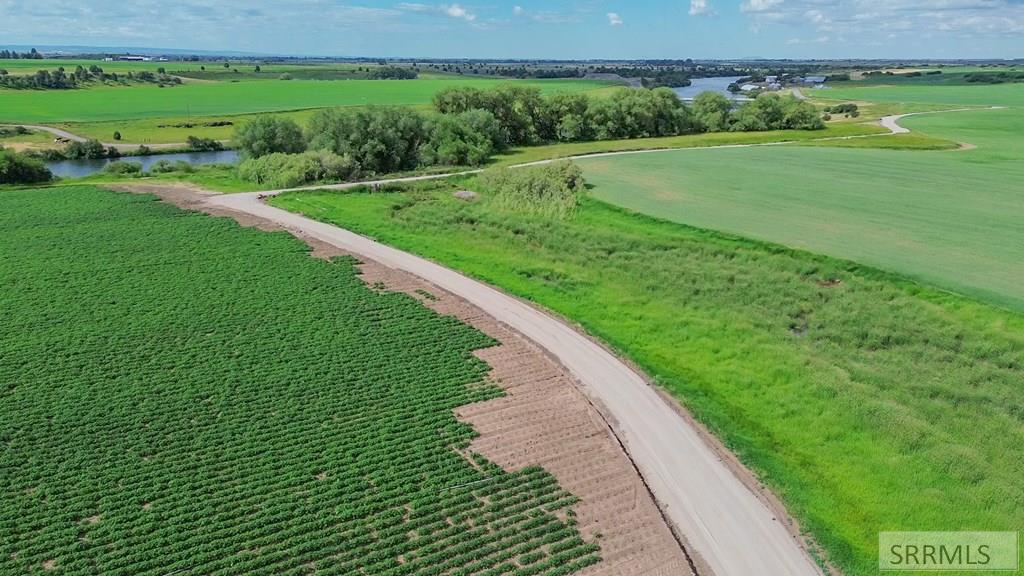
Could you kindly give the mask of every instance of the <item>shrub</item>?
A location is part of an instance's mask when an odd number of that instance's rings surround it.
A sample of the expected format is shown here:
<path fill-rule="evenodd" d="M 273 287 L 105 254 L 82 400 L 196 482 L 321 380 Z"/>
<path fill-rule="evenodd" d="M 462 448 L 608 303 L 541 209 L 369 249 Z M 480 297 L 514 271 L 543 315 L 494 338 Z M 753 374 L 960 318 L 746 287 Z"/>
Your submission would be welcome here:
<path fill-rule="evenodd" d="M 273 153 L 299 153 L 304 151 L 306 147 L 301 128 L 291 119 L 265 115 L 261 115 L 237 128 L 231 141 L 246 155 L 254 158 Z"/>
<path fill-rule="evenodd" d="M 190 135 L 187 139 L 187 144 L 189 148 L 195 151 L 219 151 L 224 149 L 223 145 L 218 141 L 213 139 L 194 136 Z"/>
<path fill-rule="evenodd" d="M 164 159 L 160 159 L 149 168 L 149 172 L 153 174 L 174 173 L 178 172 L 183 173 L 191 173 L 195 171 L 195 168 L 188 162 L 180 160 L 174 162 Z"/>
<path fill-rule="evenodd" d="M 113 139 L 116 141 L 120 141 L 122 138 L 122 136 L 120 132 L 118 131 L 114 131 L 113 135 Z"/>
<path fill-rule="evenodd" d="M 298 154 L 275 153 L 256 158 L 250 158 L 242 162 L 238 168 L 239 176 L 244 180 L 277 188 L 292 188 L 303 184 L 326 180 L 343 181 L 353 179 L 359 174 L 359 164 L 350 157 L 336 154 L 326 151 L 315 151 Z"/>
<path fill-rule="evenodd" d="M 123 175 L 138 175 L 142 173 L 142 167 L 141 163 L 137 162 L 122 161 L 118 160 L 118 161 L 111 162 L 104 167 L 104 172 L 112 174 Z"/>
<path fill-rule="evenodd" d="M 29 184 L 47 182 L 53 179 L 53 175 L 45 165 L 42 160 L 8 150 L 0 148 L 0 184 Z"/>
<path fill-rule="evenodd" d="M 585 186 L 581 168 L 572 162 L 566 161 L 537 166 L 514 169 L 506 168 L 487 171 L 480 175 L 478 181 L 481 187 L 490 192 L 492 202 L 504 209 L 529 212 L 535 214 L 562 219 L 572 216 L 578 204 L 579 197 Z"/>

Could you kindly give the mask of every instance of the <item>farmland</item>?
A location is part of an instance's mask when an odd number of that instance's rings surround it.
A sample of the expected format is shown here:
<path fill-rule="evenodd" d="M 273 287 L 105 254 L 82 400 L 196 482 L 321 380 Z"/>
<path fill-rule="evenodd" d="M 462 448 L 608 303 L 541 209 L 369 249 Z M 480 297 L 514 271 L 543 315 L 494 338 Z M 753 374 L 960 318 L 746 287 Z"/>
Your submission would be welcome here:
<path fill-rule="evenodd" d="M 685 224 L 733 233 L 865 263 L 1004 306 L 1024 311 L 1024 231 L 1019 224 L 1024 215 L 1020 192 L 1024 187 L 1024 171 L 1017 160 L 1024 151 L 1024 116 L 1019 107 L 910 117 L 901 122 L 915 132 L 910 137 L 929 136 L 948 141 L 969 143 L 978 148 L 959 151 L 913 151 L 788 147 L 671 152 L 581 161 L 596 197 L 623 207 Z M 946 91 L 960 91 L 961 87 L 930 87 L 919 98 L 941 101 Z M 988 93 L 995 102 L 1003 95 L 1001 87 L 962 88 Z M 1024 104 L 1024 86 L 1017 86 L 1017 105 Z M 840 144 L 870 144 L 868 140 Z"/>
<path fill-rule="evenodd" d="M 845 575 L 876 574 L 878 530 L 1014 529 L 1024 518 L 1016 471 L 1024 462 L 1024 436 L 1019 413 L 1024 387 L 1024 326 L 1019 315 L 911 283 L 902 278 L 842 261 L 666 222 L 628 212 L 592 198 L 583 198 L 576 215 L 564 221 L 495 206 L 474 179 L 445 183 L 422 184 L 379 192 L 304 192 L 278 196 L 272 203 L 373 237 L 391 245 L 426 256 L 526 298 L 582 324 L 585 329 L 639 364 L 658 384 L 674 395 L 762 477 Z M 484 194 L 471 204 L 452 197 L 452 191 L 469 188 Z"/>
<path fill-rule="evenodd" d="M 217 82 L 186 84 L 170 88 L 146 85 L 123 87 L 99 87 L 76 90 L 26 91 L 0 90 L 0 122 L 44 123 L 98 121 L 165 117 L 204 116 L 280 111 L 336 106 L 395 105 L 427 105 L 436 92 L 448 86 L 470 84 L 485 88 L 508 82 L 500 79 L 464 79 L 452 78 L 399 81 L 386 80 L 296 81 Z M 547 91 L 583 91 L 602 87 L 600 83 L 570 80 L 517 81 L 520 85 L 538 86 Z"/>
<path fill-rule="evenodd" d="M 352 259 L 310 259 L 308 247 L 286 234 L 239 228 L 233 221 L 180 210 L 151 196 L 120 194 L 84 186 L 0 192 L 2 315 L 0 329 L 0 496 L 0 573 L 205 574 L 351 573 L 406 574 L 448 569 L 482 574 L 491 567 L 512 575 L 565 574 L 600 561 L 599 545 L 580 536 L 569 509 L 578 501 L 540 467 L 507 471 L 468 450 L 475 430 L 455 419 L 454 408 L 502 395 L 473 351 L 496 342 L 449 316 L 440 316 L 406 295 L 373 290 L 359 279 Z"/>

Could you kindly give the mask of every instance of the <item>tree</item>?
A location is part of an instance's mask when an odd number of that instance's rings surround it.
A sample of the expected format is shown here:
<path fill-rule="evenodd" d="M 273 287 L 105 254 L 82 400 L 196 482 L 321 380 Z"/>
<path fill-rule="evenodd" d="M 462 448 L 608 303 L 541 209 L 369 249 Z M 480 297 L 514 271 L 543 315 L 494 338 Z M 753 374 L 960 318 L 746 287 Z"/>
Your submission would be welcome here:
<path fill-rule="evenodd" d="M 402 107 L 370 107 L 354 110 L 337 108 L 318 111 L 311 119 L 308 128 L 309 144 L 312 149 L 328 150 L 336 154 L 351 157 L 367 172 L 384 173 L 411 170 L 419 166 L 419 149 L 426 140 L 423 116 L 415 110 Z"/>
<path fill-rule="evenodd" d="M 701 93 L 693 100 L 693 109 L 696 120 L 704 131 L 711 132 L 727 131 L 729 127 L 729 121 L 733 103 L 722 94 L 710 91 Z"/>
<path fill-rule="evenodd" d="M 84 142 L 72 141 L 65 147 L 64 154 L 68 159 L 101 159 L 106 157 L 107 152 L 102 143 L 95 139 L 91 139 Z"/>
<path fill-rule="evenodd" d="M 256 65 L 254 70 L 256 73 L 260 73 L 261 71 L 261 67 L 260 65 Z"/>
<path fill-rule="evenodd" d="M 262 115 L 236 128 L 232 141 L 247 157 L 257 158 L 272 153 L 296 153 L 303 152 L 306 147 L 301 129 L 293 120 L 269 115 Z"/>
<path fill-rule="evenodd" d="M 475 130 L 459 116 L 437 114 L 426 121 L 425 130 L 426 141 L 418 149 L 420 165 L 447 165 L 451 166 L 483 164 L 489 159 L 493 151 L 491 138 Z"/>
<path fill-rule="evenodd" d="M 115 131 L 113 134 L 113 139 L 116 141 L 120 141 L 122 138 L 122 136 L 120 132 L 119 131 Z"/>
<path fill-rule="evenodd" d="M 47 182 L 53 179 L 53 175 L 41 160 L 22 154 L 0 148 L 0 184 L 31 184 Z"/>

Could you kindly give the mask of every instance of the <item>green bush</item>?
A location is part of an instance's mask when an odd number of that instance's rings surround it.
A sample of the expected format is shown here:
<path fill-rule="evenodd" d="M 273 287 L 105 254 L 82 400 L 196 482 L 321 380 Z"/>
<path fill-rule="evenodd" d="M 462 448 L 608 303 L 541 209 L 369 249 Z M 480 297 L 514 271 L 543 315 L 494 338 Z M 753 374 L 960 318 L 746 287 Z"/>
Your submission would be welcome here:
<path fill-rule="evenodd" d="M 153 174 L 176 173 L 190 173 L 195 172 L 195 167 L 186 161 L 180 160 L 174 162 L 164 159 L 159 160 L 150 167 L 148 171 Z"/>
<path fill-rule="evenodd" d="M 8 150 L 0 148 L 0 184 L 27 184 L 47 182 L 53 179 L 53 175 L 45 165 L 42 160 Z"/>
<path fill-rule="evenodd" d="M 353 179 L 359 175 L 359 164 L 350 157 L 323 151 L 317 151 L 298 154 L 275 153 L 257 158 L 251 158 L 244 161 L 238 167 L 239 176 L 247 181 L 276 188 L 292 188 L 308 183 L 326 180 L 343 181 Z"/>
<path fill-rule="evenodd" d="M 569 161 L 565 161 L 537 166 L 521 168 L 506 168 L 487 171 L 481 174 L 478 181 L 483 188 L 490 193 L 489 197 L 494 204 L 504 209 L 530 213 L 562 219 L 570 217 L 574 213 L 579 201 L 579 197 L 585 187 L 582 170 L 579 166 Z"/>
<path fill-rule="evenodd" d="M 191 135 L 187 137 L 187 144 L 190 149 L 196 151 L 219 151 L 224 149 L 223 144 L 215 139 L 204 138 Z"/>
<path fill-rule="evenodd" d="M 118 161 L 111 162 L 104 167 L 104 173 L 122 175 L 138 175 L 142 173 L 142 167 L 141 163 L 137 162 L 122 161 L 118 160 Z"/>

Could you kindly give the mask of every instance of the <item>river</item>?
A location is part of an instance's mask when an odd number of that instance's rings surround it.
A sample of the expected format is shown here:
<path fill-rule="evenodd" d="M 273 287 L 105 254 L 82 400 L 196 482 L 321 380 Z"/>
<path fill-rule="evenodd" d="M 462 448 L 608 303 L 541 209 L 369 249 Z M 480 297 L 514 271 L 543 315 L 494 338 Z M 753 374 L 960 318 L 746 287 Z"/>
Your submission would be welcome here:
<path fill-rule="evenodd" d="M 142 156 L 129 156 L 113 159 L 85 159 L 50 161 L 45 164 L 55 176 L 65 178 L 74 178 L 87 176 L 103 170 L 106 165 L 117 160 L 141 163 L 144 171 L 160 160 L 166 160 L 171 162 L 184 161 L 195 166 L 213 164 L 234 164 L 238 162 L 238 153 L 234 150 L 161 154 Z"/>
<path fill-rule="evenodd" d="M 720 93 L 732 99 L 739 100 L 747 99 L 741 95 L 731 93 L 726 89 L 730 84 L 738 81 L 742 77 L 714 77 L 712 78 L 692 78 L 690 86 L 677 88 L 673 89 L 681 99 L 692 99 L 702 92 L 710 91 Z"/>

